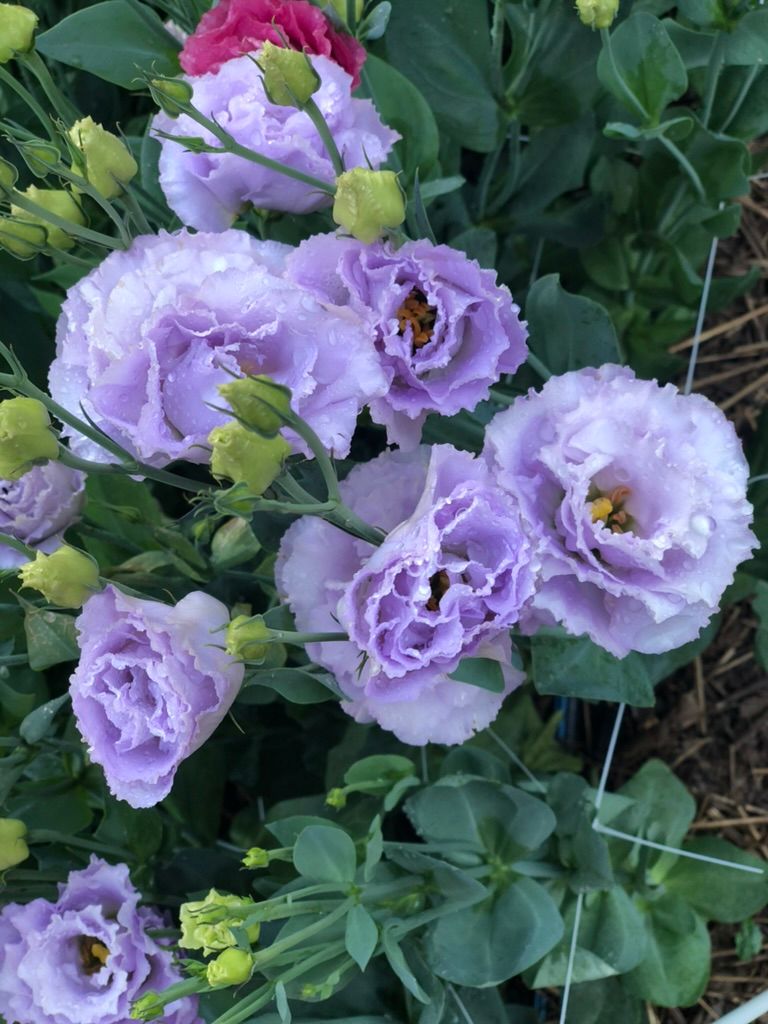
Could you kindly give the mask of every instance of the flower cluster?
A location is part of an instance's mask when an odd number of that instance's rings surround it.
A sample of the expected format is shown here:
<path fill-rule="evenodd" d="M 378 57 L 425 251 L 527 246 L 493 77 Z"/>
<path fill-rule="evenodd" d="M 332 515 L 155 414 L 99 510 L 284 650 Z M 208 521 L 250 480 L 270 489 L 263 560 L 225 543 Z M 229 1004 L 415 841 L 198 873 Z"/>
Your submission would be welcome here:
<path fill-rule="evenodd" d="M 138 906 L 140 895 L 132 885 L 126 865 L 112 866 L 94 856 L 86 869 L 71 872 L 66 883 L 59 886 L 59 894 L 55 903 L 39 898 L 25 904 L 10 903 L 0 910 L 0 1003 L 4 1017 L 22 1024 L 129 1024 L 131 1004 L 147 990 L 166 988 L 181 978 L 172 965 L 171 954 L 150 937 L 147 930 L 165 926 L 161 917 L 154 910 Z M 164 1020 L 171 1024 L 199 1024 L 195 998 L 183 998 L 166 1007 Z"/>

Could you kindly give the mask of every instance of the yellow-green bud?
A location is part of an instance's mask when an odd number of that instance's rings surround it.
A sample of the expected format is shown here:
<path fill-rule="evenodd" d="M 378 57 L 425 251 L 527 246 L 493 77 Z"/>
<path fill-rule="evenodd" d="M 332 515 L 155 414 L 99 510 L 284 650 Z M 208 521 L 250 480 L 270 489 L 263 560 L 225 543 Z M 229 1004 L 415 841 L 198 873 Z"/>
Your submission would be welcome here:
<path fill-rule="evenodd" d="M 267 438 L 276 436 L 285 422 L 284 415 L 290 412 L 290 391 L 265 376 L 239 378 L 218 387 L 218 391 L 230 406 L 235 416 L 246 425 Z"/>
<path fill-rule="evenodd" d="M 227 478 L 236 483 L 244 483 L 252 495 L 259 496 L 265 491 L 280 473 L 285 459 L 290 453 L 291 447 L 282 437 L 264 438 L 242 426 L 236 420 L 222 426 L 214 428 L 208 436 L 208 442 L 212 446 L 211 471 L 214 476 Z"/>
<path fill-rule="evenodd" d="M 405 201 L 395 173 L 391 171 L 376 171 L 358 167 L 343 173 L 337 178 L 333 214 L 334 221 L 360 241 L 369 244 L 379 238 L 386 228 L 397 228 L 405 220 Z"/>
<path fill-rule="evenodd" d="M 261 661 L 267 656 L 271 631 L 261 616 L 250 617 L 245 615 L 239 615 L 229 623 L 226 633 L 226 650 L 228 654 L 241 660 L 254 661 Z"/>
<path fill-rule="evenodd" d="M 268 867 L 270 860 L 268 851 L 259 847 L 253 847 L 248 850 L 242 860 L 243 865 L 247 868 L 252 869 L 258 869 Z"/>
<path fill-rule="evenodd" d="M 143 1021 L 147 1022 L 158 1019 L 164 1015 L 165 1004 L 160 997 L 158 993 L 150 991 L 144 995 L 132 1004 L 130 1015 L 131 1019 Z"/>
<path fill-rule="evenodd" d="M 76 122 L 69 132 L 69 139 L 83 157 L 83 175 L 98 192 L 107 199 L 115 198 L 123 192 L 124 185 L 131 181 L 138 171 L 138 166 L 134 158 L 121 140 L 98 124 L 90 116 Z"/>
<path fill-rule="evenodd" d="M 5 217 L 0 217 L 0 247 L 19 259 L 26 260 L 35 257 L 47 246 L 47 232 L 41 225 Z"/>
<path fill-rule="evenodd" d="M 178 944 L 185 949 L 202 949 L 204 956 L 235 946 L 237 941 L 231 930 L 232 926 L 239 926 L 241 918 L 237 915 L 242 912 L 244 906 L 253 903 L 250 899 L 228 894 L 221 894 L 212 888 L 204 900 L 187 902 L 180 907 L 181 936 Z M 247 928 L 247 935 L 250 942 L 257 942 L 261 927 L 258 923 Z"/>
<path fill-rule="evenodd" d="M 328 793 L 325 802 L 327 805 L 336 809 L 343 809 L 346 805 L 347 799 L 345 791 L 341 788 L 336 787 L 331 789 Z"/>
<path fill-rule="evenodd" d="M 37 16 L 31 9 L 15 4 L 0 3 L 0 64 L 5 64 L 18 52 L 26 52 L 32 49 L 34 45 L 34 35 L 38 20 Z"/>
<path fill-rule="evenodd" d="M 267 41 L 262 46 L 257 63 L 263 74 L 264 89 L 270 102 L 276 105 L 291 107 L 303 107 L 320 86 L 319 76 L 304 53 L 300 51 L 282 47 Z"/>
<path fill-rule="evenodd" d="M 347 17 L 347 0 L 330 0 L 331 5 L 340 17 L 345 21 Z M 358 21 L 362 16 L 364 5 L 364 0 L 355 0 L 355 16 Z"/>
<path fill-rule="evenodd" d="M 172 117 L 178 116 L 192 101 L 193 91 L 191 86 L 186 81 L 180 79 L 154 79 L 150 81 L 149 86 L 152 96 L 165 113 Z"/>
<path fill-rule="evenodd" d="M 595 30 L 609 28 L 613 22 L 619 9 L 619 0 L 576 0 L 576 9 L 580 19 L 583 24 Z"/>
<path fill-rule="evenodd" d="M 20 863 L 27 859 L 29 852 L 25 839 L 27 829 L 24 823 L 18 819 L 6 818 L 0 818 L 0 871 L 3 871 Z"/>
<path fill-rule="evenodd" d="M 0 190 L 10 190 L 14 188 L 18 177 L 18 172 L 15 166 L 7 160 L 0 159 Z"/>
<path fill-rule="evenodd" d="M 19 397 L 0 402 L 0 478 L 7 480 L 18 480 L 39 460 L 57 459 L 59 452 L 57 439 L 51 430 L 51 422 L 45 406 L 35 398 Z"/>
<path fill-rule="evenodd" d="M 35 560 L 26 563 L 19 568 L 19 575 L 23 586 L 38 590 L 50 603 L 62 608 L 79 608 L 94 593 L 100 589 L 98 564 L 82 551 L 64 544 L 49 556 L 38 550 Z"/>
<path fill-rule="evenodd" d="M 39 177 L 44 178 L 61 164 L 61 153 L 57 147 L 41 140 L 37 139 L 24 143 L 18 143 L 19 150 L 32 173 Z"/>
<path fill-rule="evenodd" d="M 206 975 L 208 983 L 211 987 L 237 986 L 245 982 L 251 977 L 254 959 L 251 953 L 240 949 L 230 948 L 221 953 L 215 960 L 208 964 Z"/>
<path fill-rule="evenodd" d="M 70 192 L 63 190 L 41 189 L 36 186 L 30 186 L 22 195 L 48 212 L 75 225 L 81 226 L 85 225 L 85 217 L 81 208 Z M 48 222 L 43 214 L 29 212 L 17 205 L 11 204 L 11 214 L 25 221 L 41 225 L 46 228 L 48 245 L 53 248 L 63 250 L 71 249 L 75 243 L 73 239 L 65 230 Z"/>

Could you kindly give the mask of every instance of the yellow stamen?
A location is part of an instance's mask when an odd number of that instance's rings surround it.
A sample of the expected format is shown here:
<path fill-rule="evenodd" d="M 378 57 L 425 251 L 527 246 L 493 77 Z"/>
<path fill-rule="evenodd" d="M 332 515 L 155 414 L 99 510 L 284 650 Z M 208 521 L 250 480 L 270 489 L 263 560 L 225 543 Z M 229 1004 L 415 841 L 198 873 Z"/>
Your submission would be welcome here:
<path fill-rule="evenodd" d="M 600 520 L 606 522 L 608 518 L 614 510 L 613 502 L 608 498 L 603 496 L 591 502 L 591 521 L 594 523 Z"/>

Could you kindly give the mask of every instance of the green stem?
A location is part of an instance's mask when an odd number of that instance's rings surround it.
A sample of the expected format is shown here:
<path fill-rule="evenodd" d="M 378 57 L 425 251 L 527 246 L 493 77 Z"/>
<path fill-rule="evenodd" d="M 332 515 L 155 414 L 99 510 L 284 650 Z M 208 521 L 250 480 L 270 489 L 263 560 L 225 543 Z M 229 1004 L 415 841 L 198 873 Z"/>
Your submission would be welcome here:
<path fill-rule="evenodd" d="M 706 192 L 699 176 L 695 169 L 675 143 L 663 135 L 658 135 L 659 140 L 662 144 L 674 158 L 685 172 L 698 195 L 704 202 L 706 199 Z"/>
<path fill-rule="evenodd" d="M 491 29 L 491 71 L 498 96 L 502 94 L 503 81 L 502 66 L 502 60 L 504 36 L 505 12 L 506 0 L 494 0 L 494 5 Z"/>
<path fill-rule="evenodd" d="M 646 123 L 650 120 L 648 113 L 635 95 L 628 86 L 617 65 L 613 51 L 609 29 L 605 28 L 600 30 L 602 43 L 612 72 L 629 107 Z"/>
<path fill-rule="evenodd" d="M 123 185 L 123 193 L 120 198 L 129 213 L 133 218 L 135 224 L 139 232 L 143 234 L 152 234 L 153 230 L 141 206 L 136 197 L 127 185 Z"/>
<path fill-rule="evenodd" d="M 334 511 L 325 514 L 324 519 L 346 532 L 351 534 L 375 546 L 380 546 L 387 535 L 377 527 L 369 525 L 341 502 Z"/>
<path fill-rule="evenodd" d="M 318 132 L 332 163 L 337 177 L 345 172 L 344 162 L 325 119 L 321 111 L 311 96 L 301 109 L 309 116 Z"/>
<path fill-rule="evenodd" d="M 307 939 L 325 930 L 338 920 L 346 915 L 354 904 L 354 899 L 348 898 L 338 905 L 336 909 L 325 917 L 286 937 L 273 943 L 264 950 L 254 955 L 254 970 L 262 970 L 276 957 L 288 950 L 302 943 Z"/>
<path fill-rule="evenodd" d="M 52 106 L 62 120 L 69 126 L 79 119 L 80 113 L 61 92 L 53 80 L 47 67 L 42 59 L 36 51 L 32 50 L 31 52 L 17 55 L 17 59 L 35 76 Z"/>
<path fill-rule="evenodd" d="M 731 110 L 719 129 L 720 133 L 725 134 L 740 110 L 752 86 L 759 71 L 762 69 L 763 65 L 755 64 L 749 69 L 744 82 L 738 94 Z"/>
<path fill-rule="evenodd" d="M 209 485 L 188 479 L 177 474 L 147 465 L 137 460 L 133 460 L 129 463 L 99 463 L 83 459 L 73 454 L 66 446 L 60 445 L 60 461 L 71 468 L 77 469 L 87 474 L 100 473 L 106 473 L 145 477 L 190 493 L 210 493 L 214 490 Z"/>
<path fill-rule="evenodd" d="M 345 642 L 349 641 L 349 636 L 343 632 L 328 632 L 308 633 L 278 630 L 272 630 L 271 635 L 270 642 L 277 642 L 300 646 L 308 643 L 331 642 L 337 641 L 341 642 Z"/>
<path fill-rule="evenodd" d="M 356 34 L 357 22 L 356 4 L 355 0 L 346 0 L 346 21 L 352 35 Z"/>
<path fill-rule="evenodd" d="M 36 553 L 35 549 L 28 546 L 16 538 L 4 533 L 0 533 L 0 544 L 8 546 L 12 548 L 30 560 L 34 560 Z"/>
<path fill-rule="evenodd" d="M 80 838 L 54 830 L 44 829 L 30 829 L 26 841 L 31 844 L 44 843 L 60 843 L 67 846 L 71 846 L 106 854 L 111 856 L 118 857 L 123 860 L 129 859 L 130 855 L 125 849 Z"/>
<path fill-rule="evenodd" d="M 711 115 L 718 82 L 723 65 L 724 50 L 727 36 L 724 32 L 717 32 L 708 64 L 704 98 L 704 105 L 702 113 L 702 125 L 707 128 Z"/>
<path fill-rule="evenodd" d="M 4 66 L 0 65 L 0 82 L 4 83 L 12 89 L 32 111 L 40 122 L 51 142 L 58 147 L 59 139 L 53 127 L 50 117 L 31 92 L 10 73 Z"/>
<path fill-rule="evenodd" d="M 537 374 L 542 377 L 545 381 L 551 378 L 552 374 L 550 370 L 546 366 L 535 354 L 529 351 L 526 361 Z"/>
<path fill-rule="evenodd" d="M 157 999 L 153 1005 L 160 1009 L 169 1004 L 177 1000 L 186 996 L 198 994 L 203 992 L 210 991 L 207 981 L 204 977 L 195 977 L 177 983 L 159 993 L 156 993 Z M 151 1017 L 139 1017 L 138 1020 L 147 1019 L 154 1019 Z"/>
<path fill-rule="evenodd" d="M 51 212 L 44 207 L 34 202 L 24 195 L 16 191 L 12 191 L 9 196 L 13 204 L 30 213 L 45 223 L 49 223 L 63 230 L 66 234 L 86 241 L 90 241 L 111 249 L 119 249 L 123 247 L 112 237 L 76 224 Z"/>

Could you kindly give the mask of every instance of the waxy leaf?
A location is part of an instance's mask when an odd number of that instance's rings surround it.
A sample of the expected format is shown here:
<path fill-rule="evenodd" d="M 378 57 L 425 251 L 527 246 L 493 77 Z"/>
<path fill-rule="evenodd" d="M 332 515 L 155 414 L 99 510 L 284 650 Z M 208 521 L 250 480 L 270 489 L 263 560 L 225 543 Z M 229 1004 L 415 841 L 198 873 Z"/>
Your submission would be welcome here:
<path fill-rule="evenodd" d="M 353 882 L 356 870 L 356 855 L 354 842 L 346 832 L 332 826 L 317 826 L 311 825 L 303 830 L 296 841 L 293 853 L 294 865 L 299 874 L 316 881 L 338 883 L 341 887 L 345 887 Z"/>

